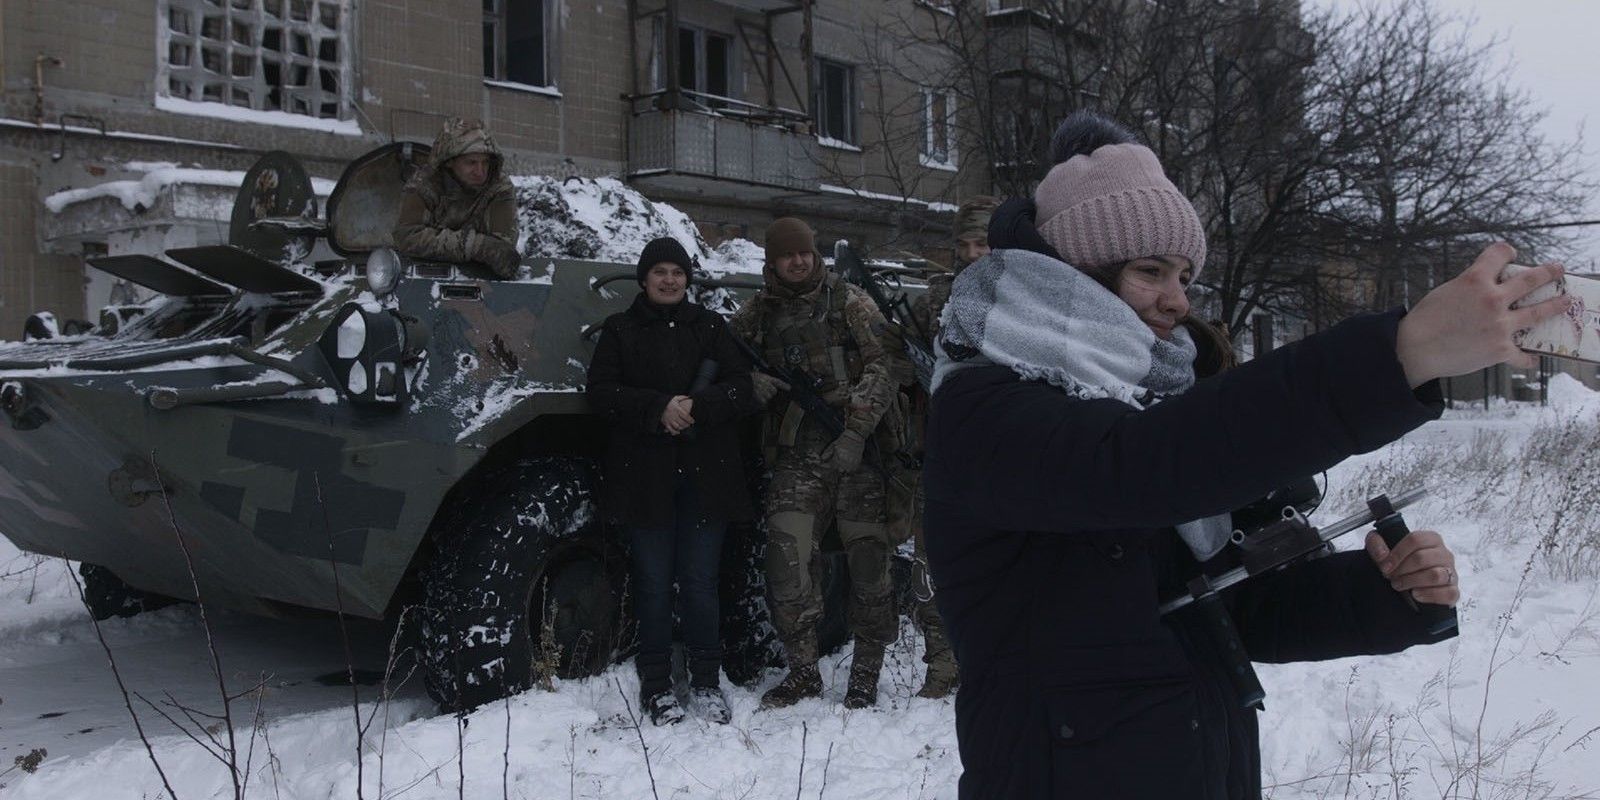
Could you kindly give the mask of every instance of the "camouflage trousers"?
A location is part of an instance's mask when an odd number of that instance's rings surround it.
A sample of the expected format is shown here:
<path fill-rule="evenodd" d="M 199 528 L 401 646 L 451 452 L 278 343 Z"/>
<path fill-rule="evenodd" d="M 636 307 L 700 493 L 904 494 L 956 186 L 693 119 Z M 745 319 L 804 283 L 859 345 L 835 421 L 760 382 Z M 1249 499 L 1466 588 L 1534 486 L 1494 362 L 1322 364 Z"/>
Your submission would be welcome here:
<path fill-rule="evenodd" d="M 930 676 L 936 673 L 948 672 L 947 678 L 954 682 L 956 668 L 952 650 L 934 600 L 934 585 L 929 571 L 922 521 L 925 501 L 921 471 L 902 468 L 896 470 L 888 489 L 888 524 L 894 541 L 902 542 L 909 538 L 914 542 L 912 575 L 913 619 L 925 640 L 924 663 L 928 664 Z"/>
<path fill-rule="evenodd" d="M 780 448 L 767 491 L 766 503 L 768 536 L 766 556 L 767 580 L 774 622 L 787 648 L 791 665 L 817 662 L 816 626 L 823 612 L 820 586 L 814 573 L 822 537 L 831 522 L 835 523 L 846 554 L 851 586 L 846 625 L 859 642 L 889 644 L 898 635 L 888 565 L 892 548 L 886 523 L 885 482 L 874 464 L 866 463 L 853 472 L 842 474 L 820 455 L 832 438 L 816 425 L 804 424 L 793 447 Z"/>

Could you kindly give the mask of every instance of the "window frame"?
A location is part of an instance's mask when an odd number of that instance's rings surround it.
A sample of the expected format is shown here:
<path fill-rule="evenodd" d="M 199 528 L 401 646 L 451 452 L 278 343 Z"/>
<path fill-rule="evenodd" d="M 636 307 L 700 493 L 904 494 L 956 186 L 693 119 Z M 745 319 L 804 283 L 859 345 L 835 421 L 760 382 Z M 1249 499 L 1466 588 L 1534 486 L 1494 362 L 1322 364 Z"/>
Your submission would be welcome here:
<path fill-rule="evenodd" d="M 957 171 L 959 162 L 956 131 L 957 113 L 956 95 L 953 90 L 924 86 L 919 89 L 921 100 L 921 122 L 922 133 L 919 144 L 919 162 L 923 167 L 945 171 Z M 944 138 L 944 158 L 939 158 L 935 148 L 936 127 L 934 117 L 934 100 L 942 96 L 945 103 L 943 126 Z"/>
<path fill-rule="evenodd" d="M 484 4 L 494 6 L 483 10 L 482 24 L 484 28 L 494 27 L 493 43 L 494 47 L 492 74 L 484 73 L 481 78 L 490 85 L 556 90 L 554 42 L 551 24 L 551 3 L 547 0 L 484 0 Z M 512 77 L 509 73 L 506 39 L 509 26 L 508 7 L 509 3 L 538 3 L 537 16 L 539 20 L 542 58 L 539 66 L 542 82 L 531 82 Z M 485 54 L 485 68 L 490 67 L 488 54 Z"/>
<path fill-rule="evenodd" d="M 679 22 L 677 34 L 690 33 L 693 39 L 693 55 L 695 67 L 695 86 L 683 85 L 680 74 L 679 89 L 708 96 L 739 100 L 737 88 L 738 56 L 734 35 L 701 26 Z M 649 66 L 651 91 L 662 91 L 666 90 L 665 38 L 665 16 L 656 15 L 652 24 L 652 46 Z M 710 91 L 708 63 L 708 46 L 712 38 L 723 40 L 727 49 L 724 68 L 725 94 L 718 95 Z M 711 107 L 721 107 L 716 102 L 710 102 Z M 680 44 L 680 61 L 682 56 Z"/>
<path fill-rule="evenodd" d="M 856 65 L 839 60 L 817 56 L 815 85 L 813 96 L 812 120 L 816 128 L 816 137 L 823 145 L 859 150 L 859 129 L 857 117 L 858 91 L 856 85 Z M 826 87 L 826 70 L 832 68 L 844 71 L 843 91 L 845 95 L 842 102 L 844 136 L 833 136 L 823 130 L 824 126 L 823 112 Z"/>

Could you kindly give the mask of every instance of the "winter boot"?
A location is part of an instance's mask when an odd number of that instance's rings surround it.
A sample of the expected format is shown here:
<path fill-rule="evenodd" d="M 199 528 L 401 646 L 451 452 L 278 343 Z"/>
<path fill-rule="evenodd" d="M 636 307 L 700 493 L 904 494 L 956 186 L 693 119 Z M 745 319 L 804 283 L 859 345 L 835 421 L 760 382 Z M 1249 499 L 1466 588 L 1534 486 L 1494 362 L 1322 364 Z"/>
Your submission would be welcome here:
<path fill-rule="evenodd" d="M 692 686 L 690 690 L 688 700 L 689 710 L 697 717 L 716 724 L 728 724 L 731 719 L 731 712 L 726 697 L 720 687 Z"/>
<path fill-rule="evenodd" d="M 886 647 L 881 643 L 866 642 L 858 638 L 855 645 L 847 691 L 844 701 L 844 707 L 852 709 L 861 709 L 875 706 L 877 699 L 878 683 Z"/>
<path fill-rule="evenodd" d="M 658 726 L 677 724 L 685 718 L 685 712 L 671 688 L 640 699 L 641 704 L 653 723 Z"/>
<path fill-rule="evenodd" d="M 670 653 L 639 653 L 635 662 L 640 682 L 640 707 L 656 725 L 675 724 L 683 719 L 684 713 L 672 689 Z"/>
<path fill-rule="evenodd" d="M 959 681 L 959 670 L 953 657 L 948 650 L 929 659 L 924 684 L 916 694 L 917 697 L 934 699 L 948 696 L 956 687 Z"/>
<path fill-rule="evenodd" d="M 923 686 L 915 695 L 924 698 L 941 698 L 949 695 L 955 688 L 959 681 L 959 670 L 948 641 L 940 625 L 936 622 L 926 626 L 925 633 L 925 649 L 924 660 L 927 665 L 926 677 Z"/>
<path fill-rule="evenodd" d="M 794 664 L 788 674 L 780 683 L 767 691 L 762 697 L 760 705 L 764 709 L 773 709 L 791 706 L 805 698 L 820 696 L 822 689 L 822 681 L 815 662 Z"/>

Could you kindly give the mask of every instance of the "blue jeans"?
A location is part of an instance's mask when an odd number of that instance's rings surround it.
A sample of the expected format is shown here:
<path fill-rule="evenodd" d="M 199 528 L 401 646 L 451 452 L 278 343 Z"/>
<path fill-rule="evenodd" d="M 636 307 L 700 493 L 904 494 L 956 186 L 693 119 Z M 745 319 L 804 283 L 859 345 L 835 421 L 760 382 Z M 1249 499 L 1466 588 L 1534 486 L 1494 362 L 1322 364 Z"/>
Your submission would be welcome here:
<path fill-rule="evenodd" d="M 645 694 L 670 689 L 670 657 L 673 634 L 674 599 L 673 586 L 676 582 L 679 615 L 692 685 L 714 687 L 720 685 L 721 647 L 719 628 L 718 572 L 726 523 L 701 520 L 694 492 L 685 481 L 679 481 L 675 494 L 675 523 L 669 528 L 633 528 L 629 530 L 634 608 L 638 623 L 639 649 L 636 664 Z"/>

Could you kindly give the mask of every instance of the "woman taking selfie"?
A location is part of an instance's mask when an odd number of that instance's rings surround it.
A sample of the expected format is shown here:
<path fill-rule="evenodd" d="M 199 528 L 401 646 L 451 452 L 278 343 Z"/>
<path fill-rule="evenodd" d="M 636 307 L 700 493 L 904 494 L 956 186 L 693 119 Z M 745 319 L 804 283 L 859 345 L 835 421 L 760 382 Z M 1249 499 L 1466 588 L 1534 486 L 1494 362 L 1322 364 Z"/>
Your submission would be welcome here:
<path fill-rule="evenodd" d="M 712 722 L 728 723 L 729 710 L 720 686 L 721 654 L 717 584 L 723 536 L 728 522 L 750 520 L 754 510 L 746 492 L 735 418 L 759 409 L 751 389 L 749 369 L 719 315 L 685 299 L 695 264 L 676 240 L 664 237 L 648 242 L 639 259 L 636 276 L 642 289 L 630 308 L 606 319 L 588 371 L 587 393 L 592 407 L 611 420 L 601 505 L 609 519 L 625 531 L 631 556 L 632 595 L 640 642 L 636 659 L 641 705 L 657 725 L 680 722 L 685 714 L 672 685 L 670 663 L 674 615 L 673 588 L 675 583 L 690 681 L 687 697 L 690 710 Z"/>
<path fill-rule="evenodd" d="M 1165 176 L 1154 154 L 1113 122 L 1081 112 L 1063 123 L 1052 144 L 1054 166 L 1036 189 L 1033 209 L 1012 205 L 997 212 L 990 238 L 995 252 L 967 268 L 956 282 L 945 317 L 927 435 L 927 548 L 963 680 L 956 704 L 962 798 L 1257 798 L 1261 794 L 1257 718 L 1230 677 L 1227 659 L 1193 606 L 1163 617 L 1157 608 L 1203 571 L 1236 564 L 1229 513 L 1288 483 L 1395 440 L 1441 413 L 1438 378 L 1524 358 L 1512 343 L 1513 332 L 1565 309 L 1561 300 L 1512 311 L 1511 303 L 1560 274 L 1552 265 L 1497 283 L 1513 250 L 1492 245 L 1459 277 L 1435 289 L 1409 310 L 1363 315 L 1229 370 L 1228 343 L 1189 318 L 1188 290 L 1207 260 L 1205 234 L 1194 208 Z M 1366 548 L 1302 562 L 1222 591 L 1223 606 L 1250 660 L 1277 663 L 1392 652 L 1440 639 L 1408 601 L 1452 607 L 1459 597 L 1453 556 L 1438 533 L 1418 530 L 1391 549 L 1369 534 Z"/>

